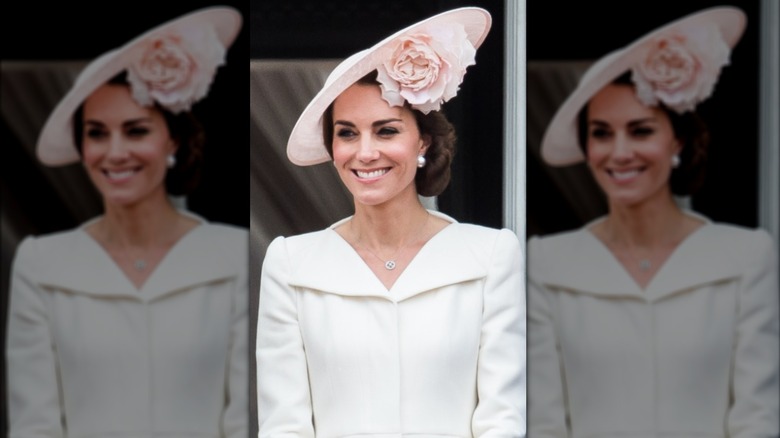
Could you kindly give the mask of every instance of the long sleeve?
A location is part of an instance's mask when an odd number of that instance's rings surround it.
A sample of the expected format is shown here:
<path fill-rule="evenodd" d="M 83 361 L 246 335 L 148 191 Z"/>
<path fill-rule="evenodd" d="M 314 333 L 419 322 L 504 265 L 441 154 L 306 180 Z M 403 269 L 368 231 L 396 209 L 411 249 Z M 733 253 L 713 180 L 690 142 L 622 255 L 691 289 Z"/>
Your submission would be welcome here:
<path fill-rule="evenodd" d="M 259 437 L 279 437 L 299 438 L 314 437 L 311 400 L 307 366 L 303 342 L 299 326 L 295 291 L 288 284 L 287 278 L 290 274 L 289 257 L 287 253 L 284 238 L 280 237 L 272 242 L 266 253 L 261 274 L 256 346 Z"/>
<path fill-rule="evenodd" d="M 780 338 L 778 334 L 778 326 L 780 319 L 780 311 L 778 307 L 778 263 L 777 252 L 768 233 L 760 230 L 755 233 L 756 241 L 752 243 L 747 265 L 748 269 L 743 278 L 738 304 L 739 308 L 734 354 L 732 393 L 733 401 L 728 416 L 728 430 L 732 438 L 745 437 L 780 437 L 779 417 L 780 413 L 780 388 L 778 381 Z"/>
<path fill-rule="evenodd" d="M 19 246 L 12 268 L 9 314 L 6 349 L 8 386 L 9 438 L 60 437 L 65 436 L 64 423 L 61 406 L 60 382 L 58 376 L 56 353 L 47 313 L 45 292 L 32 279 L 36 271 L 35 240 L 27 237 Z"/>
<path fill-rule="evenodd" d="M 248 330 L 248 249 L 242 245 L 242 251 L 247 257 L 239 257 L 241 269 L 236 281 L 233 297 L 233 309 L 231 319 L 229 355 L 227 363 L 226 394 L 226 402 L 222 422 L 223 436 L 227 438 L 245 438 L 249 437 L 248 384 L 249 380 L 248 369 Z"/>
<path fill-rule="evenodd" d="M 484 288 L 484 305 L 477 375 L 478 404 L 473 415 L 472 426 L 474 436 L 479 438 L 498 437 L 506 438 L 524 437 L 526 432 L 525 365 L 525 295 L 524 291 L 522 253 L 517 237 L 510 230 L 502 230 L 497 238 Z"/>
<path fill-rule="evenodd" d="M 529 413 L 528 424 L 529 436 L 535 438 L 550 437 L 563 438 L 568 436 L 564 387 L 563 368 L 560 357 L 560 350 L 548 297 L 535 277 L 536 270 L 540 269 L 543 258 L 538 243 L 538 238 L 531 238 L 528 244 L 529 272 L 528 291 L 528 323 Z"/>

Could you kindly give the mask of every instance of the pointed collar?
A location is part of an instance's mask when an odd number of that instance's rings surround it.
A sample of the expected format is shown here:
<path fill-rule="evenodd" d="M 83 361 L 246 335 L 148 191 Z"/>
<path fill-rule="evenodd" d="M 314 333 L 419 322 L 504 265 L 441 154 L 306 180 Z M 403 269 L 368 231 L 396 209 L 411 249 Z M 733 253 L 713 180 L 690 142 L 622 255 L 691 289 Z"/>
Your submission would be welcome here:
<path fill-rule="evenodd" d="M 103 248 L 84 229 L 91 221 L 72 231 L 41 239 L 38 244 L 37 257 L 45 261 L 45 268 L 34 274 L 37 282 L 41 285 L 83 294 L 106 297 L 124 298 L 142 301 L 151 301 L 196 285 L 237 276 L 242 265 L 247 264 L 247 235 L 236 227 L 210 224 L 200 217 L 188 212 L 186 213 L 201 223 L 183 236 L 167 253 L 139 290 L 133 284 Z"/>
<path fill-rule="evenodd" d="M 611 297 L 633 298 L 650 301 L 654 301 L 707 284 L 739 276 L 741 263 L 729 249 L 739 245 L 735 233 L 723 233 L 723 225 L 715 224 L 705 217 L 691 212 L 685 212 L 705 221 L 703 225 L 692 233 L 676 248 L 644 289 L 639 286 L 608 248 L 590 231 L 590 226 L 601 218 L 576 231 L 551 238 L 538 240 L 529 250 L 538 254 L 530 254 L 531 265 L 538 282 L 574 292 Z"/>
<path fill-rule="evenodd" d="M 448 285 L 483 278 L 487 272 L 485 262 L 477 258 L 463 237 L 464 228 L 452 218 L 439 212 L 429 212 L 452 223 L 434 236 L 425 244 L 388 291 L 359 255 L 334 229 L 349 218 L 340 221 L 330 227 L 311 236 L 316 241 L 299 254 L 300 258 L 293 256 L 298 262 L 291 276 L 290 285 L 339 295 L 373 297 L 399 302 L 424 292 Z"/>

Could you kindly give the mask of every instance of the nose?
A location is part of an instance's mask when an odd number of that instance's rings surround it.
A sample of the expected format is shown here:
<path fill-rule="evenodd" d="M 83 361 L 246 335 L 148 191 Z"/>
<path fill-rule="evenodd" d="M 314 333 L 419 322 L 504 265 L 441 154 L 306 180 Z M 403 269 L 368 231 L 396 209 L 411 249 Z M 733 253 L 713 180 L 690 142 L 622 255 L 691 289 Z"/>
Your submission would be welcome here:
<path fill-rule="evenodd" d="M 129 157 L 129 151 L 121 135 L 112 134 L 109 142 L 107 154 L 106 155 L 109 160 L 114 161 L 121 161 Z"/>
<path fill-rule="evenodd" d="M 611 156 L 613 160 L 621 162 L 630 160 L 633 156 L 634 151 L 630 141 L 624 133 L 619 133 L 615 135 L 615 139 L 613 145 Z"/>
<path fill-rule="evenodd" d="M 359 148 L 356 155 L 357 159 L 363 162 L 368 162 L 373 161 L 379 158 L 379 151 L 376 146 L 371 136 L 362 136 L 359 142 Z"/>

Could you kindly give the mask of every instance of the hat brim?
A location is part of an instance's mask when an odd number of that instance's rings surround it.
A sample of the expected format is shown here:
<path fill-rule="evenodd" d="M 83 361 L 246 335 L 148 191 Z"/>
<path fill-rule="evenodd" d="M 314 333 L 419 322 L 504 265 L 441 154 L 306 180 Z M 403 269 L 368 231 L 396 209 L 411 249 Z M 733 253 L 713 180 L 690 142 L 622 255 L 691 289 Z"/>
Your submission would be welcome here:
<path fill-rule="evenodd" d="M 329 76 L 324 86 L 302 112 L 292 131 L 287 143 L 287 154 L 290 161 L 298 166 L 309 166 L 329 161 L 330 157 L 323 142 L 321 120 L 325 111 L 338 96 L 358 80 L 374 70 L 389 56 L 388 51 L 399 37 L 448 23 L 459 23 L 464 26 L 467 36 L 472 45 L 477 48 L 482 44 L 491 26 L 491 16 L 485 9 L 474 7 L 465 7 L 441 13 L 410 26 L 384 39 L 370 48 L 352 55 L 337 66 Z"/>
<path fill-rule="evenodd" d="M 195 28 L 206 26 L 213 26 L 217 36 L 225 48 L 229 47 L 235 39 L 242 25 L 242 17 L 238 10 L 224 6 L 200 9 L 169 21 L 145 32 L 124 45 L 101 55 L 84 68 L 67 94 L 63 97 L 49 116 L 38 138 L 36 152 L 38 159 L 44 164 L 50 166 L 61 166 L 80 161 L 80 157 L 73 140 L 72 119 L 75 112 L 92 93 L 112 78 L 127 68 L 130 62 L 138 56 L 138 51 L 144 41 L 158 34 L 170 32 L 176 29 Z"/>
<path fill-rule="evenodd" d="M 610 53 L 593 64 L 583 76 L 577 87 L 559 108 L 553 117 L 543 137 L 541 145 L 541 156 L 546 163 L 555 166 L 566 166 L 584 161 L 585 157 L 578 144 L 577 131 L 577 118 L 580 111 L 595 94 L 622 74 L 629 70 L 640 61 L 643 47 L 650 41 L 661 35 L 681 29 L 691 28 L 711 23 L 716 24 L 727 44 L 732 48 L 737 44 L 745 29 L 746 17 L 743 11 L 734 7 L 716 7 L 693 13 L 648 33 L 627 46 Z"/>

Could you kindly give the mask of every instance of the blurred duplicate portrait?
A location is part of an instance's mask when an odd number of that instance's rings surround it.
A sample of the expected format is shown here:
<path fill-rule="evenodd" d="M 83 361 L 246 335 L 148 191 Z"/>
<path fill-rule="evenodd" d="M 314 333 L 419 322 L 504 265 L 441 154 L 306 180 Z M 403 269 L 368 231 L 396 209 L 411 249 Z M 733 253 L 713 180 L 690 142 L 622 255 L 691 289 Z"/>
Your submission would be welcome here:
<path fill-rule="evenodd" d="M 248 5 L 197 1 L 179 5 L 143 2 L 106 14 L 87 3 L 3 6 L 3 40 L 24 39 L 29 42 L 2 54 L 3 186 L 2 231 L 5 377 L 4 406 L 8 437 L 170 436 L 247 438 L 249 434 L 248 375 L 248 249 L 247 100 L 246 61 Z"/>
<path fill-rule="evenodd" d="M 760 175 L 762 148 L 778 148 L 760 140 L 762 114 L 777 114 L 777 102 L 761 107 L 762 84 L 758 50 L 762 23 L 759 2 L 738 2 L 734 5 L 658 3 L 646 14 L 627 13 L 594 3 L 572 15 L 569 46 L 542 43 L 544 30 L 529 24 L 529 186 L 528 223 L 528 295 L 529 437 L 705 436 L 709 437 L 778 436 L 778 350 L 778 242 L 776 217 L 760 215 L 767 190 L 777 196 L 778 187 L 770 187 Z M 542 6 L 529 7 L 529 16 L 542 22 L 554 15 Z"/>

